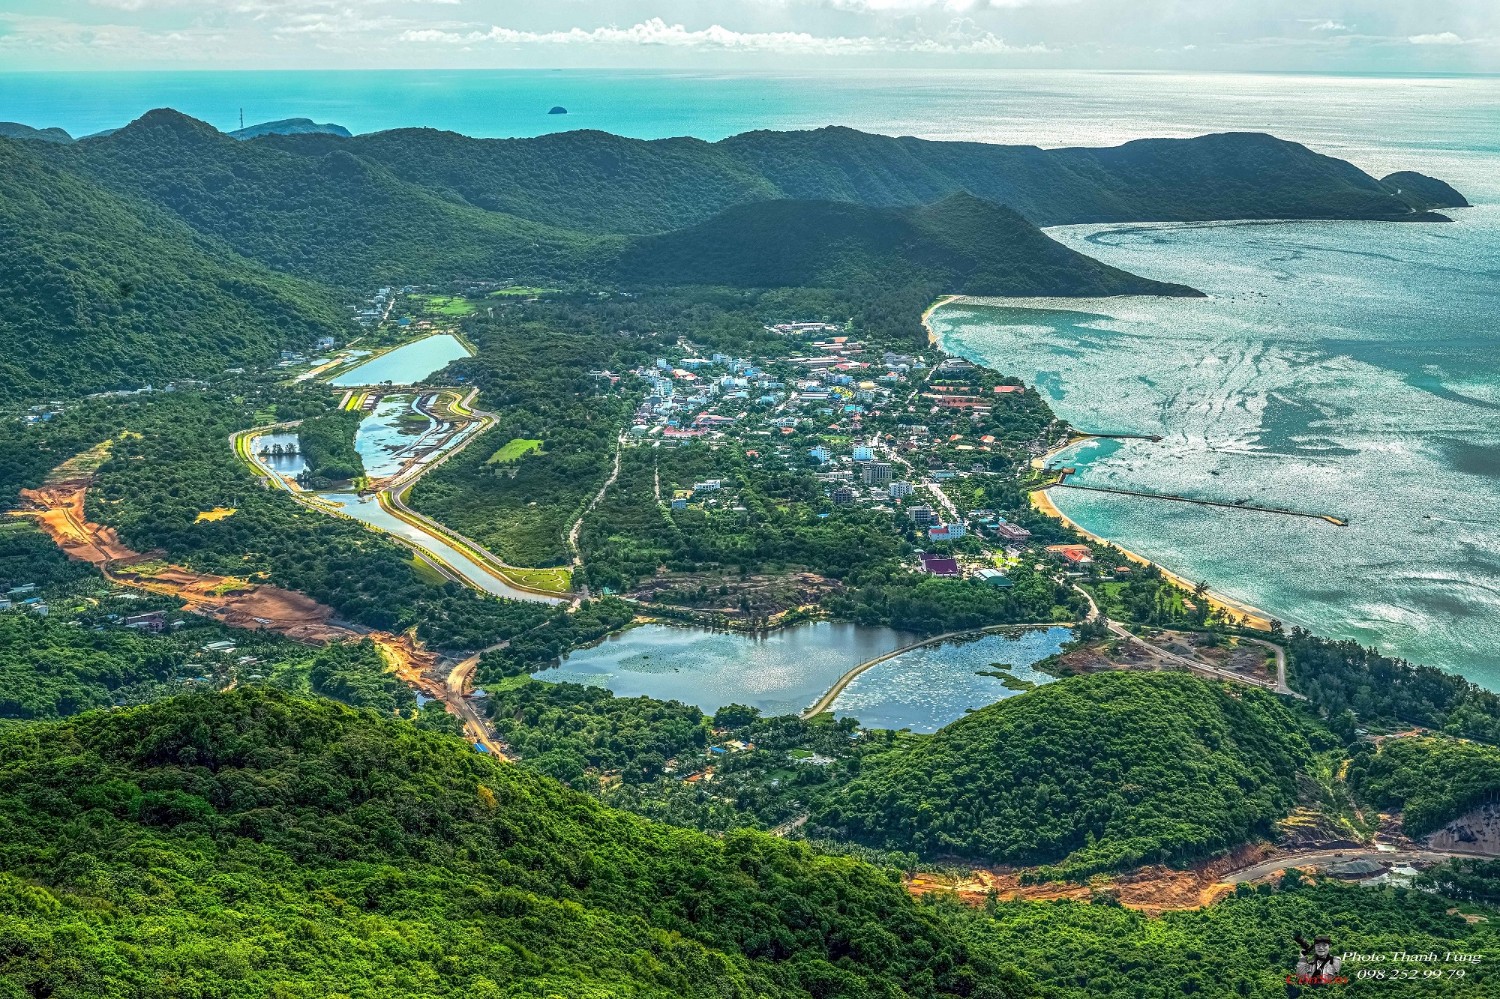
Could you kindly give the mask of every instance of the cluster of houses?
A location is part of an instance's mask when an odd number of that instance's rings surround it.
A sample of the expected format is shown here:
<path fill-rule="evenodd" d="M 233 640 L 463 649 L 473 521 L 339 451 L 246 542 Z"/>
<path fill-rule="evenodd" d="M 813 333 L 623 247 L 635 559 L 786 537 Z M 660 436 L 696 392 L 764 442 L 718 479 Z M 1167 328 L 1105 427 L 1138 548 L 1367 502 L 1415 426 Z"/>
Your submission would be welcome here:
<path fill-rule="evenodd" d="M 43 597 L 38 594 L 38 585 L 34 583 L 25 583 L 10 588 L 0 600 L 0 611 L 16 611 L 29 613 L 41 617 L 46 617 L 49 613 L 49 609 Z"/>
<path fill-rule="evenodd" d="M 391 287 L 381 287 L 361 304 L 355 306 L 355 321 L 361 326 L 367 328 L 377 326 L 389 318 L 397 296 Z M 399 294 L 411 294 L 416 290 L 414 286 L 406 286 L 400 289 Z"/>
<path fill-rule="evenodd" d="M 769 437 L 763 453 L 809 464 L 833 507 L 860 504 L 904 516 L 931 546 L 944 546 L 972 536 L 1017 558 L 1030 539 L 1030 532 L 988 509 L 959 512 L 941 490 L 945 480 L 989 470 L 979 454 L 963 459 L 956 451 L 991 451 L 997 440 L 981 431 L 953 434 L 952 417 L 983 425 L 998 400 L 1022 387 L 992 384 L 984 370 L 960 358 L 946 358 L 931 368 L 922 357 L 890 351 L 876 353 L 832 323 L 785 323 L 765 327 L 768 332 L 802 341 L 795 356 L 773 362 L 707 352 L 681 341 L 677 359 L 660 358 L 632 372 L 648 387 L 627 434 L 634 440 L 668 446 L 676 440 Z M 734 503 L 719 480 L 707 480 L 662 498 L 675 510 L 696 502 L 715 507 Z M 934 568 L 923 562 L 923 570 L 935 575 L 962 574 L 953 560 L 935 556 Z M 994 586 L 1009 585 L 1002 573 L 985 565 L 969 572 Z M 607 371 L 593 373 L 617 384 L 620 376 Z M 888 415 L 898 413 L 902 422 L 891 428 Z M 761 450 L 746 450 L 746 457 L 759 458 Z M 801 445 L 782 438 L 801 435 Z"/>

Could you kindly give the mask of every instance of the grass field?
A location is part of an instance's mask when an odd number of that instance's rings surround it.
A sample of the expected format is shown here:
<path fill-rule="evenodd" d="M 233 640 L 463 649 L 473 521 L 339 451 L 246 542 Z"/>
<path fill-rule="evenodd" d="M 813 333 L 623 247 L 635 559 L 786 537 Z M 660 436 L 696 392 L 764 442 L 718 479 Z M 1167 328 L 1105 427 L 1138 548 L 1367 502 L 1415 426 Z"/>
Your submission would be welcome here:
<path fill-rule="evenodd" d="M 416 575 L 425 583 L 436 586 L 441 586 L 449 582 L 447 577 L 423 558 L 414 554 L 410 560 Z"/>
<path fill-rule="evenodd" d="M 501 289 L 490 292 L 488 297 L 513 297 L 538 295 L 556 291 L 558 289 L 521 286 Z"/>
<path fill-rule="evenodd" d="M 533 452 L 541 453 L 542 441 L 534 439 L 517 439 L 512 439 L 500 448 L 488 459 L 487 464 L 510 464 Z"/>
<path fill-rule="evenodd" d="M 531 588 L 557 593 L 569 592 L 571 585 L 571 570 L 565 567 L 553 567 L 551 568 L 507 569 L 506 574 L 518 583 Z"/>
<path fill-rule="evenodd" d="M 415 296 L 424 303 L 424 307 L 427 312 L 448 317 L 460 317 L 473 314 L 476 310 L 475 304 L 460 296 L 426 295 L 427 296 Z"/>
<path fill-rule="evenodd" d="M 194 523 L 218 521 L 234 515 L 237 511 L 237 508 L 219 507 L 215 507 L 214 509 L 197 513 Z"/>

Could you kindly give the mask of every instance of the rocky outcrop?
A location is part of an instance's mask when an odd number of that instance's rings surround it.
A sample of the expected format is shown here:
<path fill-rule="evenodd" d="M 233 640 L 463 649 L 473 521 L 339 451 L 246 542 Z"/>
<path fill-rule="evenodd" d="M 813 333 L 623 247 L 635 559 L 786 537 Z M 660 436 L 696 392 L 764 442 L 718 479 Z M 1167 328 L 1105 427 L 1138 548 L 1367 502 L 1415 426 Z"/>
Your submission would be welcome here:
<path fill-rule="evenodd" d="M 1468 812 L 1427 836 L 1424 840 L 1425 845 L 1435 849 L 1450 850 L 1500 856 L 1500 802 L 1489 802 Z"/>

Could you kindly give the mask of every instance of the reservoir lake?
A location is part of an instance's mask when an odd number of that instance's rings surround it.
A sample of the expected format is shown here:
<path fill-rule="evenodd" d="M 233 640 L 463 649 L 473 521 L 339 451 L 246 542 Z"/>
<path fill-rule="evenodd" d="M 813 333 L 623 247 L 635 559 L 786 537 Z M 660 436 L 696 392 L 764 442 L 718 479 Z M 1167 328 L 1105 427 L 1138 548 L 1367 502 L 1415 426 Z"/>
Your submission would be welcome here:
<path fill-rule="evenodd" d="M 860 673 L 832 704 L 835 717 L 856 717 L 865 727 L 932 733 L 967 713 L 1025 691 L 1006 686 L 1004 677 L 986 674 L 1007 673 L 1016 680 L 1037 686 L 1051 681 L 1054 677 L 1031 668 L 1036 662 L 1060 652 L 1064 643 L 1072 638 L 1071 628 L 1056 627 L 987 634 L 953 640 L 908 651 Z"/>
<path fill-rule="evenodd" d="M 748 704 L 768 715 L 801 713 L 854 666 L 920 640 L 920 636 L 891 629 L 825 621 L 803 624 L 762 636 L 658 624 L 638 626 L 570 654 L 559 666 L 532 674 L 536 680 L 605 686 L 618 696 L 644 696 L 693 704 L 709 714 L 730 703 Z M 1030 669 L 1030 665 L 1057 652 L 1072 633 L 1066 628 L 1030 629 L 1013 635 L 993 634 L 912 650 L 865 671 L 835 700 L 834 715 L 857 717 L 865 726 L 931 732 L 975 709 L 1019 692 L 1006 689 L 1001 679 L 977 675 L 975 671 L 994 669 L 993 663 L 1010 663 L 1014 677 L 1040 684 L 1051 678 Z"/>
<path fill-rule="evenodd" d="M 436 334 L 398 347 L 331 379 L 328 384 L 337 388 L 350 388 L 385 384 L 408 385 L 418 382 L 447 366 L 452 361 L 471 355 L 460 340 L 450 334 Z"/>

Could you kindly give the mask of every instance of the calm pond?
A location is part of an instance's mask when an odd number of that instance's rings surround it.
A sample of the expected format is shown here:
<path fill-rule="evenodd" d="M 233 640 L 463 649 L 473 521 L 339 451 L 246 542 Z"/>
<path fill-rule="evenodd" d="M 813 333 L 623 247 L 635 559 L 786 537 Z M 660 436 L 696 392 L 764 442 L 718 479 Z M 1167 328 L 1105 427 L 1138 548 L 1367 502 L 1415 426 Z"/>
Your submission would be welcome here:
<path fill-rule="evenodd" d="M 645 696 L 694 704 L 709 714 L 730 702 L 752 705 L 768 715 L 798 713 L 806 709 L 852 667 L 921 639 L 912 633 L 833 622 L 815 622 L 760 637 L 668 625 L 643 625 L 571 654 L 560 666 L 532 674 L 538 680 L 605 686 L 619 696 Z M 996 663 L 1009 664 L 1012 677 L 1038 685 L 1052 679 L 1029 666 L 1059 651 L 1072 632 L 1058 627 L 980 636 L 914 650 L 871 668 L 856 678 L 834 703 L 835 715 L 857 717 L 865 726 L 931 732 L 970 711 L 1021 692 L 1005 688 L 1003 678 L 976 675 L 976 670 L 1000 671 Z"/>
<path fill-rule="evenodd" d="M 385 384 L 406 385 L 418 382 L 447 366 L 451 362 L 471 355 L 461 342 L 451 334 L 437 334 L 394 349 L 331 379 L 329 385 L 340 388 L 347 388 Z"/>
<path fill-rule="evenodd" d="M 853 666 L 919 640 L 918 636 L 885 628 L 863 627 L 845 623 L 814 622 L 759 636 L 656 624 L 637 627 L 569 655 L 560 666 L 533 674 L 536 679 L 603 686 L 622 696 L 647 696 L 693 704 L 708 713 L 733 702 L 755 706 L 768 715 L 802 712 Z"/>
<path fill-rule="evenodd" d="M 969 712 L 1025 691 L 1024 683 L 1041 686 L 1054 678 L 1031 668 L 1034 663 L 1061 651 L 1062 645 L 1072 637 L 1071 628 L 1051 627 L 1004 633 L 992 633 L 915 649 L 879 664 L 857 676 L 833 703 L 835 717 L 855 717 L 866 727 L 931 733 Z M 1014 678 L 1009 689 L 1003 677 L 986 674 L 1007 673 Z"/>

